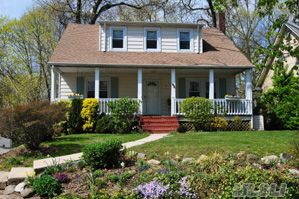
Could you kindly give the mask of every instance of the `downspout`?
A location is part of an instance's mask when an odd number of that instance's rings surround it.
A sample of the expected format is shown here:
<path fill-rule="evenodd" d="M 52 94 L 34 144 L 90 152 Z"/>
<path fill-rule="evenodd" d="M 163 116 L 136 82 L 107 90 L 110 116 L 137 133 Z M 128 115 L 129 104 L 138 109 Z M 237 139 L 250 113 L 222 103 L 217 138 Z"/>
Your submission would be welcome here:
<path fill-rule="evenodd" d="M 272 56 L 268 58 L 264 68 L 263 69 L 258 79 L 258 81 L 255 88 L 259 90 L 262 86 L 268 74 L 275 59 L 275 56 Z M 286 31 L 285 25 L 283 25 L 278 35 L 276 40 L 275 41 L 274 45 L 274 49 L 277 50 L 279 46 L 280 42 L 282 42 L 284 35 Z"/>

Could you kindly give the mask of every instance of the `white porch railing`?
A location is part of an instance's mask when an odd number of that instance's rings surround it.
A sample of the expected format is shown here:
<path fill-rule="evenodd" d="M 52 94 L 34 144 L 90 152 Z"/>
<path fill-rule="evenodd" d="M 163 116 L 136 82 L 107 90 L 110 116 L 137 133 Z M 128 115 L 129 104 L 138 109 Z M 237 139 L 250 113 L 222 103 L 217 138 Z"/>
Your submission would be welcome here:
<path fill-rule="evenodd" d="M 119 100 L 121 98 L 102 98 L 100 99 L 99 100 L 99 112 L 102 113 L 109 114 L 111 113 L 109 108 L 108 103 L 111 102 Z M 129 98 L 137 101 L 139 100 L 136 98 Z"/>
<path fill-rule="evenodd" d="M 216 114 L 223 115 L 252 115 L 252 102 L 251 100 L 241 99 L 213 99 L 212 101 L 214 106 L 215 112 Z M 182 102 L 185 100 L 183 99 L 175 99 L 175 115 L 183 115 L 182 106 Z"/>

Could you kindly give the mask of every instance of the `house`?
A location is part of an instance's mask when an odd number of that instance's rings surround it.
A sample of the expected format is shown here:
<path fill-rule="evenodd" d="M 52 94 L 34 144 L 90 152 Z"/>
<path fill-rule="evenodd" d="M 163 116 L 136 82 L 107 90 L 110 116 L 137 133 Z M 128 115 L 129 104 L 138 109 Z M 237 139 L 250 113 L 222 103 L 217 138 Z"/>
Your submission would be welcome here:
<path fill-rule="evenodd" d="M 289 46 L 293 47 L 294 50 L 296 47 L 299 52 L 299 21 L 294 19 L 290 19 L 287 23 L 283 24 L 278 36 L 275 41 L 275 46 L 277 46 L 282 42 L 283 42 Z M 275 63 L 275 57 L 270 57 L 266 65 L 263 69 L 260 76 L 259 76 L 256 87 L 257 87 L 257 90 L 267 91 L 268 89 L 272 87 L 272 79 L 274 71 L 273 71 L 271 67 L 273 63 L 274 61 Z M 299 57 L 297 57 L 289 55 L 289 53 L 285 53 L 286 59 L 284 64 L 288 69 L 289 70 L 296 65 L 299 65 Z M 295 75 L 299 75 L 299 70 L 295 71 Z"/>
<path fill-rule="evenodd" d="M 215 28 L 204 28 L 204 24 L 180 23 L 125 22 L 105 21 L 97 25 L 89 25 L 69 24 L 57 46 L 49 62 L 51 66 L 51 101 L 67 99 L 76 92 L 86 98 L 97 98 L 100 102 L 100 112 L 110 113 L 107 103 L 121 97 L 134 98 L 140 102 L 139 115 L 182 116 L 181 103 L 186 97 L 199 96 L 210 99 L 219 108 L 218 113 L 225 113 L 229 117 L 239 115 L 246 119 L 251 120 L 252 114 L 252 70 L 254 66 L 247 59 L 222 32 Z M 225 95 L 236 96 L 236 74 L 246 72 L 246 99 L 232 98 L 226 99 Z"/>

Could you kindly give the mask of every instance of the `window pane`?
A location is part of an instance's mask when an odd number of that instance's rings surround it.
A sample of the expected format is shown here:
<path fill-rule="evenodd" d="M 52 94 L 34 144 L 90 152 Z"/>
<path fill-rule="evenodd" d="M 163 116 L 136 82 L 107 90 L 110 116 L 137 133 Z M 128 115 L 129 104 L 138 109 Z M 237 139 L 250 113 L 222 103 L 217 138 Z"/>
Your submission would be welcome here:
<path fill-rule="evenodd" d="M 113 39 L 123 39 L 123 30 L 113 30 Z"/>
<path fill-rule="evenodd" d="M 119 40 L 113 39 L 112 44 L 112 48 L 123 48 L 123 40 Z"/>
<path fill-rule="evenodd" d="M 106 91 L 100 91 L 100 98 L 108 98 L 108 92 Z"/>
<path fill-rule="evenodd" d="M 87 98 L 94 98 L 95 91 L 88 91 L 87 94 Z"/>
<path fill-rule="evenodd" d="M 200 92 L 189 92 L 189 97 L 200 97 Z"/>
<path fill-rule="evenodd" d="M 157 31 L 147 31 L 147 40 L 157 40 Z"/>
<path fill-rule="evenodd" d="M 180 49 L 190 49 L 190 42 L 188 41 L 180 41 Z"/>
<path fill-rule="evenodd" d="M 146 43 L 147 49 L 157 49 L 157 41 L 155 40 L 147 40 Z"/>
<path fill-rule="evenodd" d="M 189 91 L 194 91 L 198 92 L 199 90 L 199 82 L 195 81 L 190 81 L 190 84 Z"/>
<path fill-rule="evenodd" d="M 190 49 L 190 32 L 180 32 L 180 49 Z"/>
<path fill-rule="evenodd" d="M 188 32 L 180 32 L 180 41 L 190 41 L 190 33 Z"/>
<path fill-rule="evenodd" d="M 108 89 L 108 82 L 106 81 L 100 81 L 100 91 L 107 91 Z"/>
<path fill-rule="evenodd" d="M 94 91 L 95 89 L 95 82 L 93 81 L 88 81 L 88 91 Z"/>

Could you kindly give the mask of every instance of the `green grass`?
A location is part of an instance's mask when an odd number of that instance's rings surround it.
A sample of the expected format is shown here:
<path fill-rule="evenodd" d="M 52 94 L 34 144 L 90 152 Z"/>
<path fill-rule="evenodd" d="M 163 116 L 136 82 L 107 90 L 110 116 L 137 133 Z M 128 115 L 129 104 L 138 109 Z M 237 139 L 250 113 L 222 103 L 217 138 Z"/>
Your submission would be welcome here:
<path fill-rule="evenodd" d="M 290 152 L 292 149 L 292 142 L 295 138 L 295 134 L 299 132 L 291 131 L 249 131 L 247 132 L 193 132 L 184 134 L 174 133 L 163 139 L 132 148 L 132 150 L 145 153 L 150 157 L 165 158 L 167 153 L 172 157 L 176 155 L 187 157 L 198 157 L 202 154 L 209 154 L 214 152 L 223 153 L 228 153 L 232 152 L 235 153 L 243 151 L 261 156 L 270 154 L 274 154 L 278 155 L 283 152 Z"/>
<path fill-rule="evenodd" d="M 33 160 L 38 159 L 49 157 L 53 157 L 71 154 L 81 152 L 84 146 L 92 143 L 103 142 L 112 139 L 117 139 L 123 142 L 123 143 L 144 138 L 149 135 L 145 134 L 73 134 L 71 135 L 63 136 L 56 138 L 52 141 L 46 142 L 41 145 L 41 149 L 36 151 L 28 152 L 22 154 L 14 157 L 7 157 L 0 161 L 0 170 L 4 169 L 7 170 L 14 166 L 32 166 Z"/>

